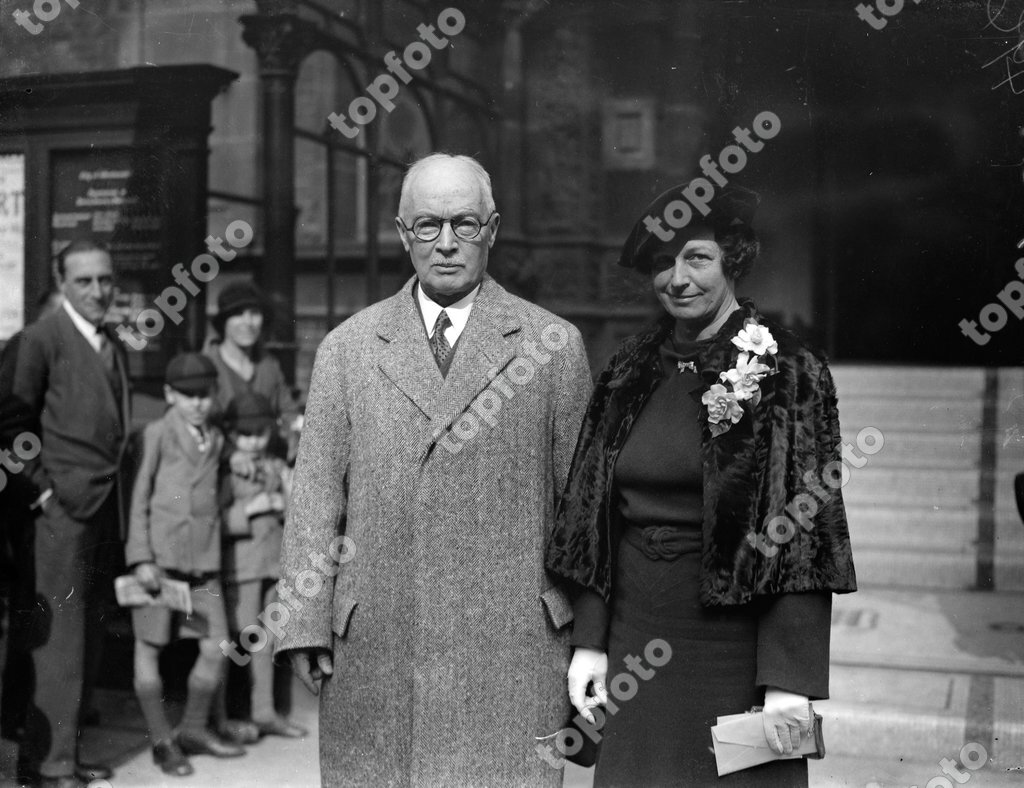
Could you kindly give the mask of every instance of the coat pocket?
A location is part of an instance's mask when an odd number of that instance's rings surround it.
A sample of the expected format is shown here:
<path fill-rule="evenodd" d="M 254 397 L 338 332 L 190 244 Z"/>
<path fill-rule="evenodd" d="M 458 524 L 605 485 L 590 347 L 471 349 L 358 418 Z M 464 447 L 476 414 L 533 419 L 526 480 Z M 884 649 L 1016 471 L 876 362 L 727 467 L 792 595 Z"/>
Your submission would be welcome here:
<path fill-rule="evenodd" d="M 572 606 L 564 592 L 559 587 L 552 587 L 542 593 L 540 597 L 555 628 L 559 629 L 572 621 L 574 616 Z"/>
<path fill-rule="evenodd" d="M 341 594 L 336 594 L 333 599 L 332 624 L 332 630 L 340 639 L 345 637 L 352 614 L 357 604 L 355 600 Z"/>

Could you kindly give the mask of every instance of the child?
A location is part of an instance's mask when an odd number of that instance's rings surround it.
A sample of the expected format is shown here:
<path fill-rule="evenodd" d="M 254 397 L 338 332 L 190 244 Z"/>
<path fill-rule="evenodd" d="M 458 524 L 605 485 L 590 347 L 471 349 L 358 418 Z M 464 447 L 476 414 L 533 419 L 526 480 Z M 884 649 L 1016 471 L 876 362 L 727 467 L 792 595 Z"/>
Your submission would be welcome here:
<path fill-rule="evenodd" d="M 277 601 L 276 587 L 283 531 L 285 500 L 289 491 L 290 471 L 283 460 L 272 455 L 269 450 L 272 433 L 276 425 L 270 401 L 259 393 L 242 393 L 230 402 L 225 415 L 225 423 L 234 452 L 246 455 L 255 471 L 251 478 L 232 473 L 230 479 L 230 507 L 227 511 L 224 550 L 224 578 L 228 620 L 232 633 L 237 633 L 250 624 L 258 624 L 257 616 L 270 604 Z M 276 713 L 273 698 L 274 669 L 271 646 L 251 652 L 251 717 L 260 735 L 276 735 L 294 738 L 305 736 L 308 732 Z"/>
<path fill-rule="evenodd" d="M 193 611 L 189 617 L 163 606 L 134 607 L 131 618 L 135 635 L 134 686 L 150 732 L 155 763 L 167 774 L 183 777 L 194 772 L 186 755 L 203 754 L 226 757 L 244 755 L 244 748 L 220 740 L 206 727 L 210 706 L 221 677 L 222 655 L 218 644 L 228 635 L 221 586 L 221 522 L 218 506 L 218 475 L 224 436 L 208 422 L 217 372 L 211 361 L 198 353 L 178 354 L 168 365 L 164 390 L 169 408 L 163 417 L 145 427 L 142 459 L 133 491 L 125 561 L 143 587 L 155 595 L 159 590 L 162 575 L 189 582 Z M 184 714 L 177 736 L 173 736 L 163 705 L 163 691 L 158 662 L 160 653 L 173 639 L 197 638 L 200 653 L 188 677 L 188 693 Z"/>

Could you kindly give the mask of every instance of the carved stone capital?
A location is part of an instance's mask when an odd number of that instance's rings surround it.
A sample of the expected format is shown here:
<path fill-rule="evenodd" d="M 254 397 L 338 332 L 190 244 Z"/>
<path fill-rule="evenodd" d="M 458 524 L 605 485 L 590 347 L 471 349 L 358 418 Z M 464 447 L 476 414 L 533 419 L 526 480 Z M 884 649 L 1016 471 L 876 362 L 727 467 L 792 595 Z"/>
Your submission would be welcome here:
<path fill-rule="evenodd" d="M 280 75 L 294 78 L 302 61 L 320 45 L 320 34 L 315 25 L 292 14 L 244 15 L 241 19 L 243 27 L 243 40 L 257 52 L 261 75 Z"/>

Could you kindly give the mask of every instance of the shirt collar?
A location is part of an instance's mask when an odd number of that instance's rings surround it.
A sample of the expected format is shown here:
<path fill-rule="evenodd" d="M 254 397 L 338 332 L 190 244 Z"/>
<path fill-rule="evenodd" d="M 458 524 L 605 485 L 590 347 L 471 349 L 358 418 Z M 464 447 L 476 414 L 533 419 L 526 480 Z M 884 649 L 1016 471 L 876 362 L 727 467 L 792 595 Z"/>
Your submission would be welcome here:
<path fill-rule="evenodd" d="M 437 319 L 442 309 L 446 312 L 450 320 L 456 336 L 460 335 L 467 324 L 474 301 L 479 292 L 481 285 L 479 284 L 469 293 L 458 301 L 444 308 L 428 297 L 417 282 L 415 287 L 416 297 L 421 311 L 428 337 L 432 332 Z"/>
<path fill-rule="evenodd" d="M 71 319 L 74 325 L 90 344 L 94 349 L 99 350 L 101 346 L 101 328 L 94 325 L 81 316 L 71 305 L 67 299 L 64 299 L 61 305 Z"/>

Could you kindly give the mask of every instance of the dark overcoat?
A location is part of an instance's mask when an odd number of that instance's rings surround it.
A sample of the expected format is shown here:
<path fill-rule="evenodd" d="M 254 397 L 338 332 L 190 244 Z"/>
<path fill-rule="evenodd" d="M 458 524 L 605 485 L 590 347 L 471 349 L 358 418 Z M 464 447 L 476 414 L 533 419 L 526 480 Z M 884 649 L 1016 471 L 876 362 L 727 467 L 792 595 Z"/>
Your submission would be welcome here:
<path fill-rule="evenodd" d="M 277 648 L 324 647 L 334 651 L 334 675 L 323 683 L 320 705 L 321 772 L 324 785 L 377 786 L 558 786 L 563 774 L 538 756 L 535 738 L 561 729 L 569 710 L 566 687 L 570 604 L 544 572 L 543 551 L 567 474 L 592 382 L 579 332 L 569 323 L 510 294 L 486 276 L 445 378 L 434 361 L 410 282 L 395 296 L 364 310 L 331 332 L 317 350 L 283 548 L 281 586 L 291 590 L 301 573 L 315 567 L 309 556 L 325 555 L 340 528 L 350 541 L 338 574 L 290 615 Z"/>

